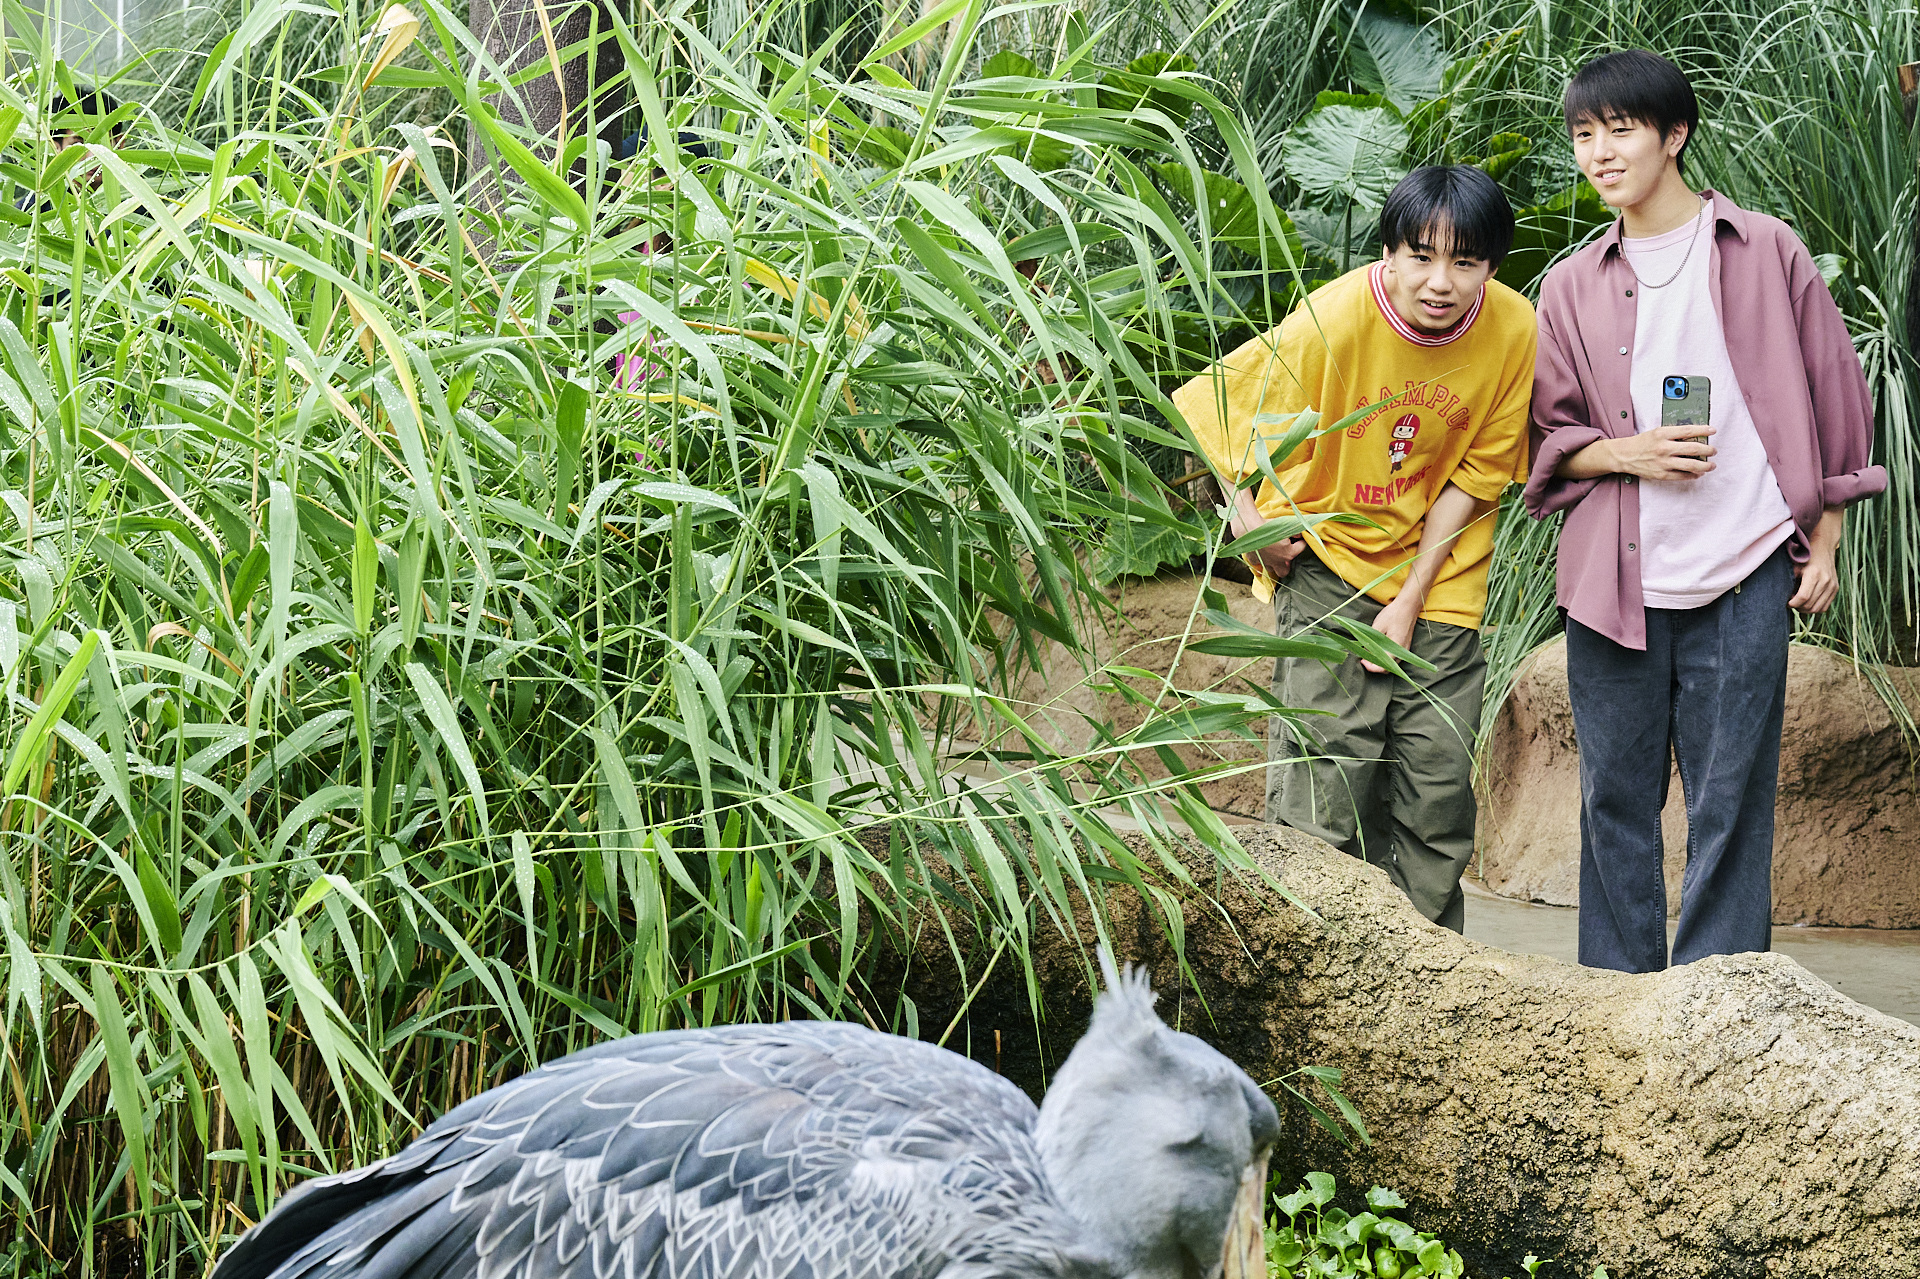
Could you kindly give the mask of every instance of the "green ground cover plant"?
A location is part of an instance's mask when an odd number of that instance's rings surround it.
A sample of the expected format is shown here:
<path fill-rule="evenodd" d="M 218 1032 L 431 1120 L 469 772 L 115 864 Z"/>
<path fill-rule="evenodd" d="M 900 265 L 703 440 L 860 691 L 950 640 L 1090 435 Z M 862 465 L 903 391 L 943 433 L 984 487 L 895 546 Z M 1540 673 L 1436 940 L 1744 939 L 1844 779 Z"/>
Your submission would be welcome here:
<path fill-rule="evenodd" d="M 1460 1279 L 1468 1273 L 1459 1252 L 1431 1233 L 1417 1230 L 1396 1215 L 1409 1206 L 1396 1191 L 1375 1185 L 1366 1192 L 1364 1210 L 1351 1214 L 1333 1204 L 1338 1190 L 1335 1177 L 1323 1172 L 1310 1172 L 1297 1191 L 1272 1195 L 1272 1210 L 1265 1241 L 1270 1279 Z M 1522 1264 L 1529 1279 L 1551 1270 L 1555 1263 L 1528 1255 Z M 1596 1266 L 1588 1279 L 1610 1279 L 1605 1266 Z"/>
<path fill-rule="evenodd" d="M 1332 1205 L 1338 1187 L 1332 1175 L 1313 1171 L 1299 1189 L 1289 1194 L 1273 1196 L 1274 1222 L 1268 1229 L 1266 1243 L 1271 1279 L 1347 1279 L 1351 1276 L 1376 1276 L 1380 1279 L 1459 1279 L 1465 1272 L 1460 1255 L 1430 1233 L 1417 1231 L 1392 1214 L 1408 1206 L 1396 1192 L 1375 1186 L 1366 1193 L 1366 1210 L 1354 1215 Z"/>

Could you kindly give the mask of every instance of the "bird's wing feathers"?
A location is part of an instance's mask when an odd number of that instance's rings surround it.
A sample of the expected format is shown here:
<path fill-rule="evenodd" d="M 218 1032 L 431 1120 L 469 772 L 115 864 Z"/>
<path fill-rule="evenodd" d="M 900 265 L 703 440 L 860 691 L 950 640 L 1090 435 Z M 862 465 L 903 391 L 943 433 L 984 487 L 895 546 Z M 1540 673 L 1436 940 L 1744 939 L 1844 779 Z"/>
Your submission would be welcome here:
<path fill-rule="evenodd" d="M 1031 1137 L 1036 1111 L 1020 1091 L 970 1061 L 927 1045 L 828 1022 L 653 1034 L 612 1042 L 551 1064 L 452 1111 L 401 1154 L 366 1169 L 309 1183 L 224 1259 L 214 1279 L 766 1279 L 912 1279 L 940 1274 L 1062 1274 L 1101 1270 L 1045 1183 Z"/>

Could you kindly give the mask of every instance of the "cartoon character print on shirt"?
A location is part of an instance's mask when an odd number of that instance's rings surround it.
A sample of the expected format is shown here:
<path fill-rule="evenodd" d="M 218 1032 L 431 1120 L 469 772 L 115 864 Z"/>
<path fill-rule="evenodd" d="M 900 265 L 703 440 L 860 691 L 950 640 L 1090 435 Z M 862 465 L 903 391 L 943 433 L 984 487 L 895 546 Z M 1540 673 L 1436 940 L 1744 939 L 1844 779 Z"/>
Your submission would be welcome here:
<path fill-rule="evenodd" d="M 1361 507 L 1383 507 L 1392 505 L 1407 493 L 1419 490 L 1429 476 L 1433 462 L 1415 468 L 1408 465 L 1414 451 L 1415 438 L 1420 432 L 1421 424 L 1419 414 L 1407 413 L 1395 420 L 1386 434 L 1386 455 L 1391 468 L 1384 484 L 1375 484 L 1359 481 L 1354 484 L 1353 503 Z"/>
<path fill-rule="evenodd" d="M 1347 428 L 1348 439 L 1363 439 L 1369 427 L 1391 411 L 1402 410 L 1387 434 L 1386 447 L 1390 470 L 1384 484 L 1355 480 L 1351 502 L 1357 507 L 1387 507 L 1422 487 L 1438 459 L 1431 458 L 1418 468 L 1407 468 L 1420 427 L 1420 416 L 1408 408 L 1426 408 L 1437 421 L 1431 423 L 1427 441 L 1433 446 L 1433 431 L 1444 427 L 1448 435 L 1472 429 L 1472 413 L 1460 394 L 1437 382 L 1418 382 L 1408 379 L 1399 394 L 1382 385 L 1376 398 L 1362 392 L 1354 409 L 1370 410 Z"/>
<path fill-rule="evenodd" d="M 1398 419 L 1392 426 L 1388 443 L 1388 458 L 1391 464 L 1391 472 L 1397 474 L 1412 450 L 1412 442 L 1419 429 L 1418 415 L 1408 414 Z"/>

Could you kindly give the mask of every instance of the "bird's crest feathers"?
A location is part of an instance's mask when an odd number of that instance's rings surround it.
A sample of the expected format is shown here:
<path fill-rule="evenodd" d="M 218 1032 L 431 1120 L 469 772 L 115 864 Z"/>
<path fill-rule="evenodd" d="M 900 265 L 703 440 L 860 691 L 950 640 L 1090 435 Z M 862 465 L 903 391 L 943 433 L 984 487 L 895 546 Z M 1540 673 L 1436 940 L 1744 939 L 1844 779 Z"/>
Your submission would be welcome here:
<path fill-rule="evenodd" d="M 1156 1034 L 1165 1026 L 1154 1009 L 1158 997 L 1151 987 L 1150 976 L 1144 967 L 1128 964 L 1124 970 L 1118 969 L 1109 948 L 1101 946 L 1097 952 L 1106 988 L 1097 996 L 1089 1033 L 1107 1035 L 1122 1041 L 1133 1041 Z"/>

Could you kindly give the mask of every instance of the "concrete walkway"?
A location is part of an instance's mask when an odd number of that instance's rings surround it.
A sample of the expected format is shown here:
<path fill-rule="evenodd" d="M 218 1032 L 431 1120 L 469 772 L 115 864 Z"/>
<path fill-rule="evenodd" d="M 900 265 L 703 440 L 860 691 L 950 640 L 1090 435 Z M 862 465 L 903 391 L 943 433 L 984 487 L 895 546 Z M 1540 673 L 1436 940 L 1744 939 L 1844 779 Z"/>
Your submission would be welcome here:
<path fill-rule="evenodd" d="M 1895 1017 L 1920 1026 L 1920 930 L 1884 930 L 1793 927 L 1775 927 L 1771 948 L 1788 956 L 1850 998 Z M 1470 879 L 1467 883 L 1466 934 L 1471 939 L 1512 952 L 1542 955 L 1577 963 L 1578 909 L 1535 905 L 1497 897 Z"/>

